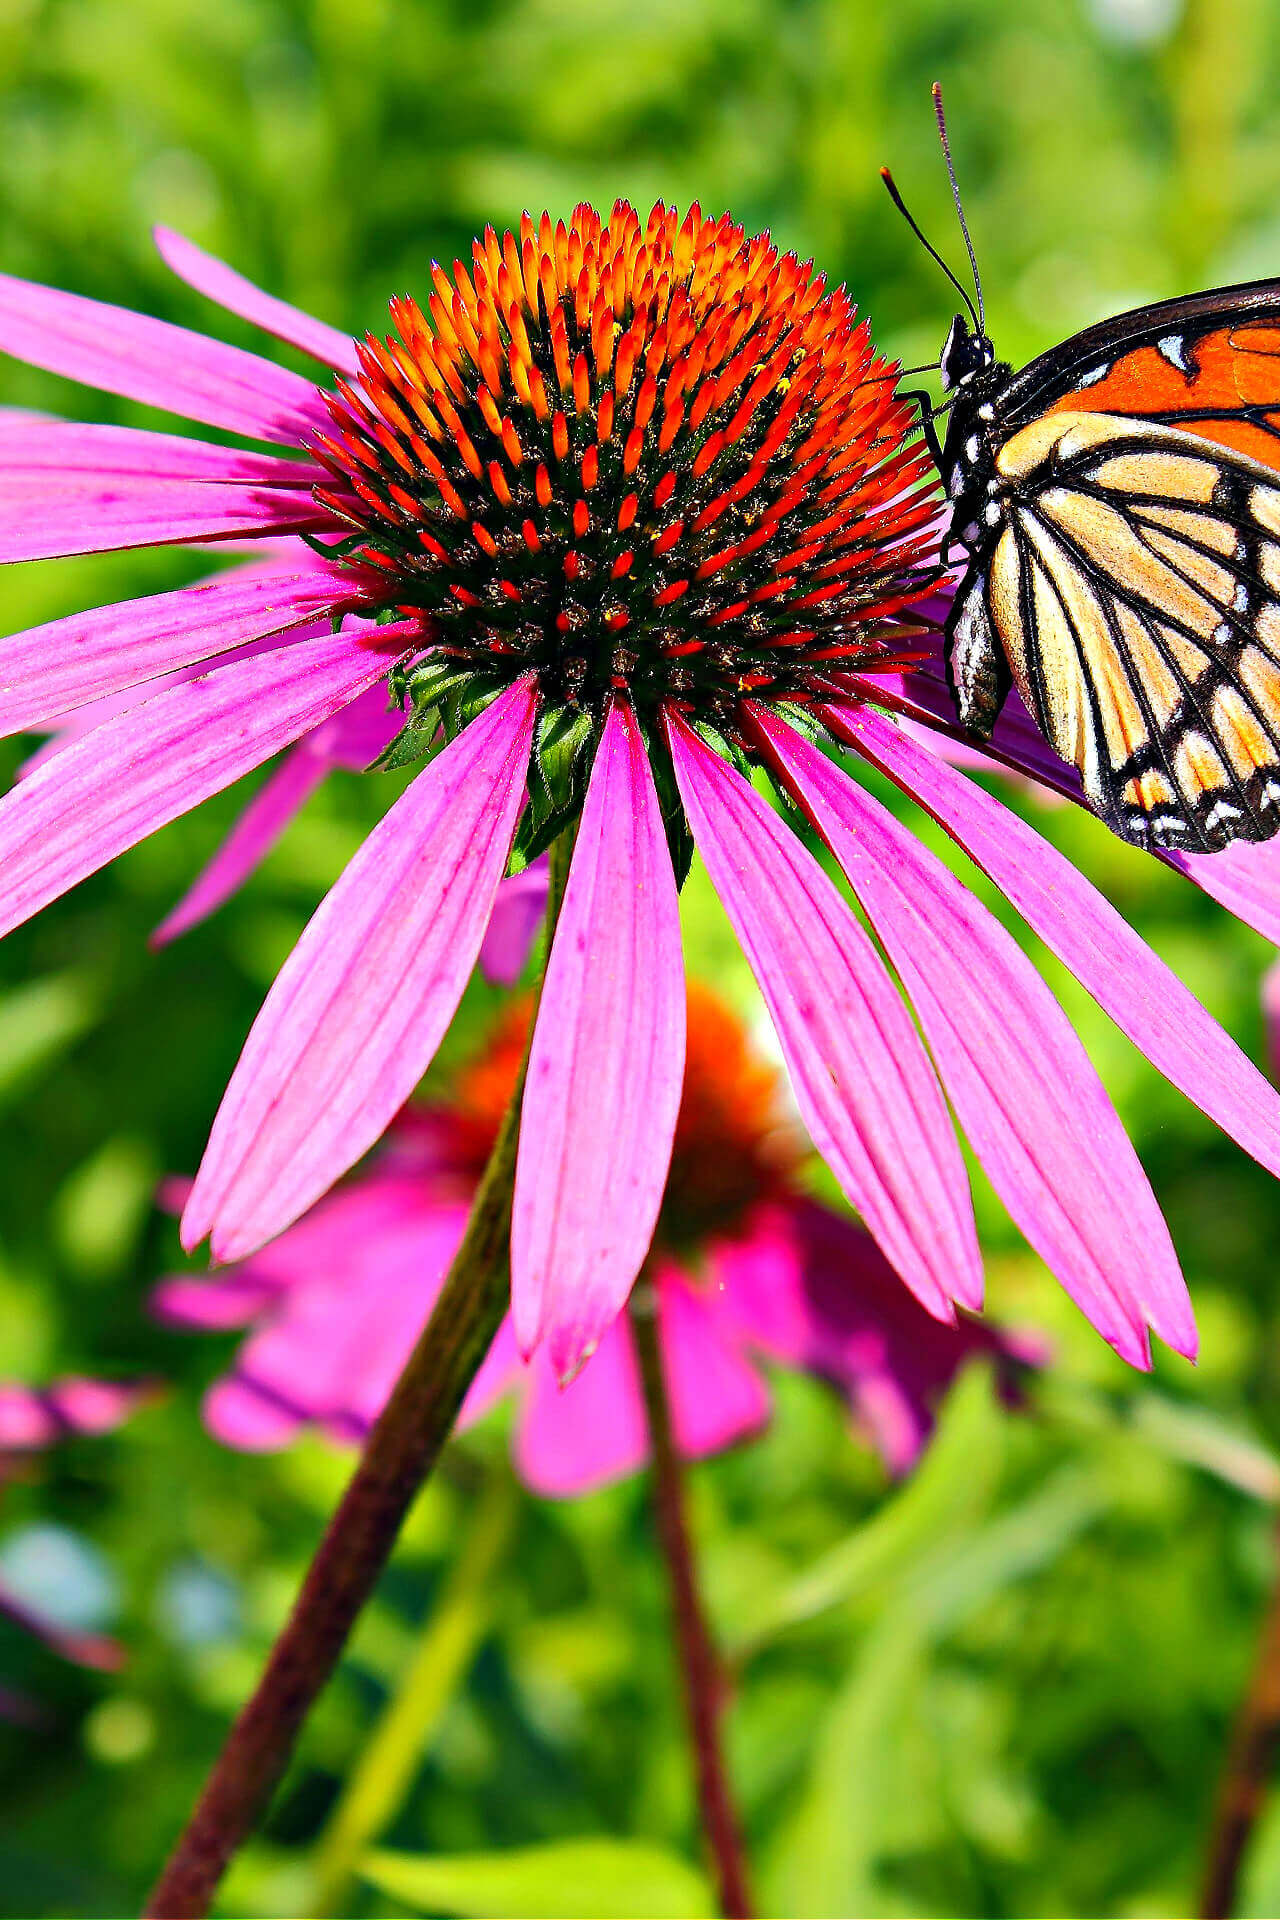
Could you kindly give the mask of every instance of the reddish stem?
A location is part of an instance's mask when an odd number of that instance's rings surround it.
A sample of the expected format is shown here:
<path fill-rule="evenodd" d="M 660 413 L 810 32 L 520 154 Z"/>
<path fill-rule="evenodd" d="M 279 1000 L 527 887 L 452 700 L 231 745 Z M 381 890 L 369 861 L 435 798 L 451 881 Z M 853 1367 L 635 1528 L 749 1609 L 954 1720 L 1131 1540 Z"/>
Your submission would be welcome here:
<path fill-rule="evenodd" d="M 1203 1920 L 1228 1920 L 1236 1904 L 1240 1874 L 1252 1834 L 1266 1800 L 1270 1776 L 1280 1738 L 1280 1576 L 1274 1584 L 1246 1691 L 1239 1707 L 1220 1781 L 1211 1831 L 1206 1871 L 1198 1910 Z"/>
<path fill-rule="evenodd" d="M 145 1910 L 146 1920 L 202 1920 L 228 1864 L 266 1809 L 282 1776 L 308 1713 L 336 1667 L 348 1638 L 387 1563 L 408 1510 L 439 1457 L 463 1400 L 501 1322 L 509 1297 L 508 1245 L 526 1057 L 469 1215 L 466 1231 L 431 1316 L 366 1444 L 360 1462 L 319 1546 L 285 1627 L 274 1646 L 257 1687 L 237 1718 Z M 575 830 L 569 828 L 553 846 L 547 914 L 547 949 L 563 895 Z"/>
<path fill-rule="evenodd" d="M 656 1527 L 668 1571 L 676 1642 L 683 1683 L 701 1823 L 717 1881 L 721 1911 L 727 1920 L 751 1920 L 753 1910 L 748 1892 L 742 1837 L 721 1745 L 721 1722 L 727 1689 L 700 1596 L 686 1510 L 683 1469 L 674 1440 L 651 1290 L 642 1280 L 633 1296 L 632 1316 L 653 1453 L 652 1486 Z"/>

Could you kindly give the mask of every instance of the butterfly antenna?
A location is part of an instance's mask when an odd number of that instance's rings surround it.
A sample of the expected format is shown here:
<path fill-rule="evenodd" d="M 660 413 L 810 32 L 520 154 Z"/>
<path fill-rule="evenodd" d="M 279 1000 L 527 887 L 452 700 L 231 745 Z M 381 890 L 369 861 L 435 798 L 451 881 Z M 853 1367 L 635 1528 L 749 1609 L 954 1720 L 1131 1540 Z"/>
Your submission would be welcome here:
<path fill-rule="evenodd" d="M 978 330 L 985 335 L 985 321 L 982 288 L 975 252 L 967 225 L 951 153 L 944 112 L 941 83 L 936 81 L 932 87 L 932 95 L 938 130 L 958 220 L 968 255 L 977 296 Z"/>
<path fill-rule="evenodd" d="M 961 297 L 978 331 L 983 332 L 981 313 L 976 309 L 969 293 L 936 249 L 927 239 L 906 205 L 888 167 L 882 167 L 879 172 L 893 203 L 925 250 L 937 263 Z"/>

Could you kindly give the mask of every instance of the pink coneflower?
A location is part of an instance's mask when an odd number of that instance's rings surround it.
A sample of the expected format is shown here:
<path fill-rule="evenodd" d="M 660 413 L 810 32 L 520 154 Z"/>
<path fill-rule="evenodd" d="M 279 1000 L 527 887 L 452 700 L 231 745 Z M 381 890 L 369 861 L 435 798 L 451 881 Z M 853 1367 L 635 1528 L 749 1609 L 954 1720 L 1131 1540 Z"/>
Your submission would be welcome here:
<path fill-rule="evenodd" d="M 784 1112 L 777 1073 L 756 1055 L 739 1020 L 709 990 L 691 982 L 684 1084 L 666 1192 L 648 1268 L 676 1443 L 687 1459 L 716 1452 L 764 1426 L 771 1406 L 759 1359 L 810 1371 L 838 1387 L 893 1474 L 908 1471 L 930 1434 L 935 1404 L 967 1358 L 984 1353 L 997 1360 L 1011 1389 L 1016 1365 L 1042 1361 L 1041 1346 L 967 1320 L 948 1328 L 924 1312 L 900 1284 L 869 1236 L 850 1219 L 804 1196 L 799 1182 L 806 1145 Z M 283 1446 L 309 1424 L 346 1443 L 365 1439 L 434 1305 L 517 1076 L 527 1031 L 528 1005 L 516 1004 L 458 1078 L 450 1101 L 408 1112 L 393 1124 L 382 1156 L 257 1255 L 212 1277 L 173 1276 L 158 1287 L 153 1306 L 171 1324 L 211 1330 L 252 1326 L 230 1372 L 208 1394 L 205 1415 L 214 1434 L 231 1446 L 258 1449 Z M 472 1424 L 506 1393 L 519 1396 L 513 1451 L 522 1478 L 543 1495 L 575 1495 L 640 1468 L 650 1452 L 647 1419 L 630 1318 L 624 1311 L 603 1333 L 593 1356 L 569 1387 L 560 1387 L 545 1348 L 523 1363 L 506 1320 L 463 1408 L 462 1425 Z"/>
<path fill-rule="evenodd" d="M 0 1485 L 21 1475 L 34 1455 L 73 1436 L 97 1436 L 113 1430 L 156 1390 L 152 1382 L 111 1382 L 73 1375 L 59 1379 L 41 1390 L 13 1382 L 0 1382 Z M 61 1657 L 79 1665 L 103 1669 L 117 1668 L 124 1656 L 121 1645 L 106 1636 L 63 1626 L 0 1585 L 0 1617 L 35 1636 Z M 0 1716 L 27 1722 L 41 1718 L 38 1705 L 0 1684 Z"/>
<path fill-rule="evenodd" d="M 408 715 L 387 762 L 431 757 L 328 895 L 272 989 L 230 1084 L 185 1213 L 184 1240 L 236 1261 L 281 1233 L 378 1139 L 433 1057 L 476 959 L 502 873 L 576 825 L 576 844 L 532 1043 L 511 1230 L 512 1313 L 522 1352 L 546 1342 L 557 1373 L 570 1373 L 617 1316 L 652 1240 L 675 1130 L 685 1042 L 676 882 L 695 842 L 762 987 L 808 1131 L 895 1271 L 935 1317 L 981 1304 L 982 1277 L 968 1185 L 947 1098 L 1012 1216 L 1106 1338 L 1135 1365 L 1148 1364 L 1148 1326 L 1184 1354 L 1195 1350 L 1193 1317 L 1168 1234 L 1132 1148 L 1071 1026 L 1017 945 L 966 889 L 826 752 L 833 739 L 890 774 L 945 824 L 1151 1059 L 1266 1166 L 1280 1171 L 1278 1098 L 1194 999 L 1060 855 L 876 710 L 878 676 L 912 660 L 886 623 L 935 581 L 927 457 L 907 443 L 913 418 L 844 292 L 728 221 L 616 206 L 606 225 L 587 208 L 476 243 L 471 271 L 435 269 L 428 303 L 392 302 L 398 337 L 355 343 L 273 301 L 175 235 L 160 236 L 165 258 L 198 287 L 337 370 L 326 392 L 268 362 L 155 321 L 12 280 L 0 283 L 0 346 L 37 364 L 288 450 L 288 457 L 121 429 L 35 423 L 6 430 L 0 558 L 159 543 L 289 535 L 318 545 L 312 564 L 78 616 L 4 643 L 0 721 L 12 730 L 271 635 L 273 644 L 125 709 L 45 762 L 0 807 L 0 931 L 16 924 L 123 848 L 318 727 L 388 676 Z M 862 925 L 804 842 L 815 831 L 843 869 L 914 1006 L 924 1038 Z M 779 814 L 752 778 L 763 767 L 786 804 Z M 338 623 L 329 637 L 296 637 L 318 618 Z"/>

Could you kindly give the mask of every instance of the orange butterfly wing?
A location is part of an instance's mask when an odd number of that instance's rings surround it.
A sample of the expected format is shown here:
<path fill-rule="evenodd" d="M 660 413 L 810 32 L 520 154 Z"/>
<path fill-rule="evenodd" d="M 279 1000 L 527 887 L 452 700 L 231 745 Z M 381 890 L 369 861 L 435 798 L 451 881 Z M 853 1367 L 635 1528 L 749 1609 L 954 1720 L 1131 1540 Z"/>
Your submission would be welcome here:
<path fill-rule="evenodd" d="M 1171 320 L 1169 332 L 1156 343 L 1135 346 L 1102 361 L 1044 408 L 1044 412 L 1090 411 L 1145 419 L 1171 425 L 1245 454 L 1271 467 L 1280 467 L 1280 324 L 1253 321 L 1179 331 Z"/>

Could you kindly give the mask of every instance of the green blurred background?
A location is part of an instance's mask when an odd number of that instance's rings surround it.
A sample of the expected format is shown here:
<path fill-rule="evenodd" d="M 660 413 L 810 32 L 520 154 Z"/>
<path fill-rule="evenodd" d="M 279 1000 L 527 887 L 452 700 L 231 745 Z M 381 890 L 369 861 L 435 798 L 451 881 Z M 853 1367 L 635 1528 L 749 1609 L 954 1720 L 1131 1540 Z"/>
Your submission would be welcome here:
<path fill-rule="evenodd" d="M 0 267 L 263 345 L 168 277 L 148 244 L 152 222 L 173 224 L 274 291 L 352 330 L 379 323 L 388 293 L 423 289 L 429 259 L 463 253 L 476 227 L 585 198 L 725 207 L 846 279 L 887 347 L 914 361 L 935 354 L 952 311 L 948 288 L 891 212 L 875 173 L 888 160 L 930 234 L 957 255 L 927 90 L 941 76 L 997 344 L 1015 361 L 1121 305 L 1280 269 L 1280 8 L 1254 0 L 896 0 L 0 0 Z M 977 1183 L 996 1309 L 1054 1337 L 1056 1369 L 1026 1414 L 999 1411 L 980 1377 L 963 1382 L 923 1476 L 895 1491 L 818 1385 L 781 1378 L 768 1437 L 694 1473 L 694 1510 L 711 1607 L 739 1671 L 730 1742 L 763 1910 L 780 1914 L 1164 1914 L 1189 1910 L 1216 1768 L 1270 1579 L 1280 1425 L 1280 1193 L 1145 1065 L 1052 963 L 1045 961 L 1141 1148 L 1184 1259 L 1205 1338 L 1199 1370 L 1162 1358 L 1143 1384 L 1092 1337 Z M 230 795 L 156 837 L 0 946 L 0 1372 L 37 1382 L 67 1368 L 163 1374 L 171 1389 L 116 1437 L 70 1444 L 3 1495 L 0 1571 L 123 1638 L 131 1657 L 117 1676 L 84 1675 L 2 1628 L 0 1678 L 41 1695 L 51 1722 L 42 1733 L 0 1728 L 0 1914 L 105 1915 L 134 1910 L 284 1612 L 349 1463 L 317 1442 L 271 1458 L 229 1455 L 203 1433 L 198 1400 L 230 1344 L 162 1332 L 145 1315 L 148 1285 L 177 1259 L 173 1226 L 151 1207 L 158 1174 L 191 1168 L 259 997 L 317 899 L 388 798 L 386 782 L 339 777 L 317 798 L 258 879 L 208 927 L 156 958 L 144 940 L 242 803 Z M 480 1531 L 494 1563 L 457 1602 L 468 1658 L 385 1842 L 423 1861 L 410 1899 L 351 1882 L 341 1911 L 568 1913 L 564 1867 L 536 1852 L 494 1886 L 477 1856 L 588 1836 L 624 1843 L 605 1874 L 616 1914 L 692 1911 L 701 1899 L 687 1766 L 642 1484 L 556 1506 L 511 1491 L 502 1418 L 466 1440 L 426 1499 L 313 1724 L 269 1826 L 227 1882 L 225 1913 L 285 1913 L 309 1901 L 308 1852 L 464 1546 Z M 1032 808 L 1039 827 L 1071 851 L 1255 1054 L 1264 943 L 1076 813 Z M 163 553 L 15 569 L 2 587 L 5 629 L 193 577 L 195 563 Z M 691 958 L 753 1008 L 725 929 L 695 874 L 688 905 Z M 142 415 L 6 363 L 0 399 L 110 420 Z M 1280 1804 L 1249 1863 L 1247 1911 L 1280 1912 Z M 473 990 L 460 1037 L 480 1033 L 495 996 Z"/>

